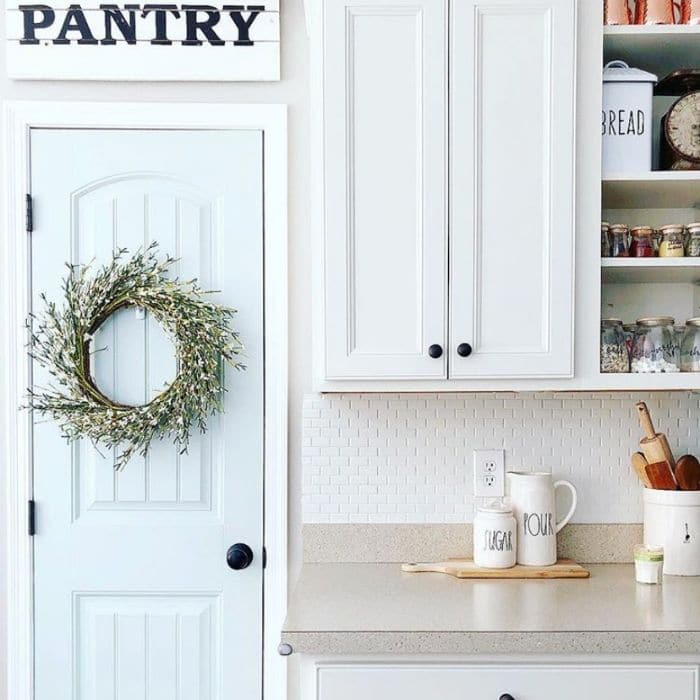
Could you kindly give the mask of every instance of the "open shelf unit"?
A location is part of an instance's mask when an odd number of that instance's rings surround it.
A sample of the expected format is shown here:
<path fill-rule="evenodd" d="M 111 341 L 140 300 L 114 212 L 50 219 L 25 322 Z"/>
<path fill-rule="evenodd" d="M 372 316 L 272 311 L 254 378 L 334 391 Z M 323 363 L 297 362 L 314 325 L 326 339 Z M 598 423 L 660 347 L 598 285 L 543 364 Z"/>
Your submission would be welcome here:
<path fill-rule="evenodd" d="M 600 264 L 601 296 L 601 317 L 621 318 L 626 324 L 644 316 L 673 316 L 677 326 L 682 326 L 689 317 L 700 316 L 700 258 L 602 258 Z M 657 228 L 666 224 L 685 224 L 700 221 L 700 171 L 654 171 L 650 172 L 606 174 L 602 181 L 602 219 L 611 223 L 622 223 L 630 226 L 649 225 Z M 605 27 L 603 33 L 603 56 L 605 62 L 617 59 L 624 60 L 632 67 L 649 71 L 661 78 L 680 68 L 700 67 L 700 27 L 679 25 L 645 26 L 625 26 Z M 608 380 L 609 375 L 600 375 L 601 381 L 613 381 L 617 388 L 642 389 L 699 389 L 700 374 L 629 374 L 615 375 L 614 380 Z M 656 155 L 659 149 L 661 118 L 675 98 L 655 97 L 653 111 L 653 148 Z M 654 168 L 659 162 L 654 156 Z"/>
<path fill-rule="evenodd" d="M 632 66 L 641 68 L 656 74 L 660 77 L 680 68 L 700 67 L 700 27 L 693 25 L 629 25 L 604 27 L 604 62 L 620 58 Z"/>

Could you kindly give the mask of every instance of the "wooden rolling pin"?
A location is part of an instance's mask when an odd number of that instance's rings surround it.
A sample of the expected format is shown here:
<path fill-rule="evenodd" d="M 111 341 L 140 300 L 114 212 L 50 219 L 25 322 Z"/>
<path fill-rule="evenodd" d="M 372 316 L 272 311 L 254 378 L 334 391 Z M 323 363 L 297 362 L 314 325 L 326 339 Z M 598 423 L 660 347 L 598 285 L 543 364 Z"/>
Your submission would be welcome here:
<path fill-rule="evenodd" d="M 661 433 L 657 433 L 654 427 L 648 408 L 644 402 L 639 402 L 635 405 L 637 410 L 641 426 L 645 433 L 645 437 L 640 442 L 640 447 L 648 463 L 651 464 L 662 462 L 666 462 L 670 465 L 671 469 L 675 469 L 675 462 L 669 445 L 665 435 Z"/>

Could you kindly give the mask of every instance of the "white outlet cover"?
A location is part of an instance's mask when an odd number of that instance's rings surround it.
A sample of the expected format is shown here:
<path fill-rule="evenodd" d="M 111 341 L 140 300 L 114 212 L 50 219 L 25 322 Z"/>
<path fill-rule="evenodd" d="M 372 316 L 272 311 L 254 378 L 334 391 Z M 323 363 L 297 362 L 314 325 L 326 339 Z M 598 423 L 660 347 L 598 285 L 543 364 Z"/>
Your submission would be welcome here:
<path fill-rule="evenodd" d="M 505 452 L 502 448 L 498 450 L 473 450 L 473 494 L 475 498 L 502 498 L 505 494 Z"/>

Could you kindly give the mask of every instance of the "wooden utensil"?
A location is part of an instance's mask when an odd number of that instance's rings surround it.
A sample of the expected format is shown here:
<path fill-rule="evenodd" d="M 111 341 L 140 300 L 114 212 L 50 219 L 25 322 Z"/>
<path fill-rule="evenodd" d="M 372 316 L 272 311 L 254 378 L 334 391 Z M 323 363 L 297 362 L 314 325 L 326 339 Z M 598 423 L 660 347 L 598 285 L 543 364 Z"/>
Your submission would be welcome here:
<path fill-rule="evenodd" d="M 648 463 L 642 452 L 634 452 L 631 457 L 631 462 L 634 470 L 640 480 L 646 488 L 652 488 L 651 483 L 646 473 L 646 468 Z"/>
<path fill-rule="evenodd" d="M 647 477 L 653 489 L 662 490 L 677 490 L 677 484 L 672 470 L 668 462 L 664 461 L 648 464 L 645 469 Z"/>
<path fill-rule="evenodd" d="M 700 490 L 700 461 L 692 455 L 684 455 L 678 459 L 674 473 L 675 479 L 678 485 L 681 490 L 692 491 Z"/>
<path fill-rule="evenodd" d="M 472 560 L 466 559 L 452 559 L 444 562 L 422 563 L 409 563 L 401 565 L 402 571 L 410 573 L 430 572 L 447 574 L 462 579 L 468 578 L 477 579 L 545 579 L 568 578 L 587 578 L 591 573 L 575 562 L 565 559 L 560 559 L 555 565 L 540 567 L 519 565 L 506 569 L 490 569 L 477 567 Z"/>
<path fill-rule="evenodd" d="M 661 433 L 657 433 L 654 427 L 648 408 L 644 402 L 639 402 L 635 405 L 637 410 L 641 426 L 645 433 L 645 437 L 640 442 L 640 446 L 643 453 L 649 463 L 667 462 L 670 466 L 672 470 L 675 466 L 675 462 L 669 445 L 665 435 Z"/>

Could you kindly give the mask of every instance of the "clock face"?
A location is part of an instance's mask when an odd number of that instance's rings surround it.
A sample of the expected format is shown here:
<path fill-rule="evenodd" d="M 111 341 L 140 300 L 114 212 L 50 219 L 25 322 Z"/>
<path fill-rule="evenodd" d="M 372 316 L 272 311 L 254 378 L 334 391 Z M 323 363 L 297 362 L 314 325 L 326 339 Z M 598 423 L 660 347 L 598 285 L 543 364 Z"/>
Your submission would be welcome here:
<path fill-rule="evenodd" d="M 700 91 L 690 93 L 680 98 L 671 108 L 666 117 L 665 130 L 669 145 L 684 159 L 700 162 Z"/>

